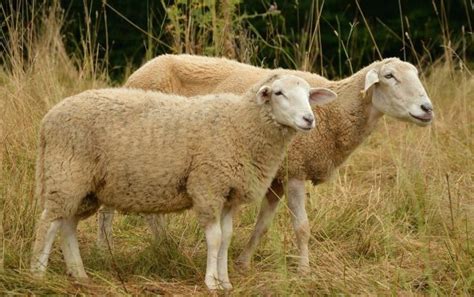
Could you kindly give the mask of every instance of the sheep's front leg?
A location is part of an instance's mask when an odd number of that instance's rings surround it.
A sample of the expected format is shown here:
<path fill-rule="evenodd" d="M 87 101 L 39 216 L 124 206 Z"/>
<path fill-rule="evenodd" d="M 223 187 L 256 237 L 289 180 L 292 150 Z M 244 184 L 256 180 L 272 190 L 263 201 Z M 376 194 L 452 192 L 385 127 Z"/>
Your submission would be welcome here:
<path fill-rule="evenodd" d="M 220 288 L 219 283 L 217 265 L 218 267 L 218 256 L 222 240 L 222 234 L 220 220 L 216 220 L 211 223 L 208 223 L 205 227 L 205 233 L 207 245 L 207 263 L 205 279 L 205 283 L 210 290 L 216 290 Z"/>
<path fill-rule="evenodd" d="M 309 272 L 309 254 L 308 245 L 310 234 L 309 222 L 305 208 L 305 189 L 304 180 L 290 179 L 288 183 L 288 203 L 291 213 L 294 231 L 295 231 L 297 241 L 297 245 L 300 253 L 299 258 L 298 271 L 303 274 Z"/>
<path fill-rule="evenodd" d="M 257 221 L 252 234 L 247 244 L 239 256 L 236 261 L 240 268 L 246 270 L 250 268 L 250 264 L 252 256 L 258 245 L 261 240 L 262 236 L 267 232 L 270 225 L 275 215 L 277 208 L 279 202 L 283 194 L 283 187 L 281 183 L 277 181 L 274 181 L 271 187 L 268 191 L 262 202 L 258 216 Z"/>
<path fill-rule="evenodd" d="M 223 214 L 225 199 L 222 193 L 227 193 L 225 183 L 218 180 L 219 174 L 213 171 L 214 179 L 208 179 L 208 174 L 210 168 L 201 168 L 204 170 L 195 170 L 189 175 L 187 183 L 187 191 L 191 198 L 193 203 L 193 209 L 197 212 L 197 217 L 204 229 L 207 243 L 207 264 L 205 278 L 205 283 L 210 290 L 215 290 L 223 288 L 219 276 L 219 253 L 223 239 L 222 235 L 221 220 Z M 228 233 L 229 216 L 227 219 L 222 219 L 226 228 L 226 232 Z"/>
<path fill-rule="evenodd" d="M 221 225 L 222 239 L 218 256 L 218 272 L 219 280 L 223 288 L 228 290 L 232 289 L 228 274 L 228 250 L 231 241 L 233 229 L 233 215 L 235 212 L 235 207 L 224 207 L 221 218 Z"/>
<path fill-rule="evenodd" d="M 108 249 L 113 247 L 113 219 L 115 211 L 114 208 L 103 205 L 100 209 L 98 213 L 98 232 L 97 243 L 96 243 L 98 247 L 104 250 L 108 250 Z"/>

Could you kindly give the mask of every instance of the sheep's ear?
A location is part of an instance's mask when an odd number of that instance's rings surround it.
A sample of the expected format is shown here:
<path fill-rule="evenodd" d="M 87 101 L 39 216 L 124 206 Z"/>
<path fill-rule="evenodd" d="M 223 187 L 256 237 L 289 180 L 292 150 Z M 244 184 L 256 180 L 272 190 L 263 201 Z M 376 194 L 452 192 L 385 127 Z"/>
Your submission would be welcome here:
<path fill-rule="evenodd" d="M 257 93 L 257 103 L 259 104 L 263 104 L 271 100 L 272 91 L 270 87 L 268 86 L 262 86 Z"/>
<path fill-rule="evenodd" d="M 326 88 L 311 88 L 309 94 L 310 94 L 309 99 L 309 103 L 312 105 L 323 105 L 332 101 L 337 98 L 337 94 L 331 90 Z"/>
<path fill-rule="evenodd" d="M 365 83 L 364 92 L 368 92 L 366 91 L 375 84 L 379 82 L 378 72 L 374 69 L 372 69 L 366 74 L 365 79 Z"/>

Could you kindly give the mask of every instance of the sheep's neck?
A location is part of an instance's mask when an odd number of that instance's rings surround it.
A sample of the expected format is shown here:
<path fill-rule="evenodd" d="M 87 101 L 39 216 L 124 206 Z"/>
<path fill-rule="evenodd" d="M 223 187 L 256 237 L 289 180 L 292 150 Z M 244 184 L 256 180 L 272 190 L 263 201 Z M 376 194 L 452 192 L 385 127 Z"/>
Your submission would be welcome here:
<path fill-rule="evenodd" d="M 331 88 L 342 98 L 334 104 L 341 106 L 340 107 L 342 113 L 350 119 L 362 134 L 366 137 L 372 132 L 376 124 L 383 114 L 374 107 L 372 103 L 372 91 L 371 89 L 364 93 L 365 81 L 365 77 L 368 71 L 374 67 L 375 63 L 364 68 L 350 77 L 339 81 L 332 82 Z"/>
<path fill-rule="evenodd" d="M 260 106 L 251 101 L 250 106 L 252 107 L 248 109 L 249 101 L 239 109 L 234 112 L 241 115 L 235 118 L 239 121 L 233 124 L 237 127 L 236 131 L 245 131 L 242 133 L 238 133 L 239 142 L 250 148 L 250 158 L 259 164 L 272 163 L 272 158 L 279 158 L 284 147 L 288 145 L 296 132 L 294 129 L 280 125 L 273 118 L 269 106 Z"/>
<path fill-rule="evenodd" d="M 335 104 L 339 106 L 338 110 L 343 131 L 347 133 L 346 140 L 341 148 L 341 152 L 345 158 L 359 145 L 363 142 L 374 129 L 378 121 L 383 114 L 374 108 L 372 101 L 372 90 L 364 92 L 366 74 L 372 66 L 362 69 L 351 77 L 340 81 L 336 81 L 333 86 L 333 89 L 342 99 Z M 333 121 L 338 119 L 329 119 Z"/>
<path fill-rule="evenodd" d="M 301 161 L 300 165 L 294 165 L 300 168 L 306 168 L 303 172 L 297 169 L 294 174 L 296 178 L 308 179 L 312 180 L 316 184 L 324 181 L 330 176 L 334 169 L 341 165 L 348 157 L 367 137 L 374 129 L 377 121 L 383 115 L 375 109 L 372 104 L 372 93 L 363 94 L 365 78 L 368 68 L 365 68 L 360 71 L 349 78 L 339 81 L 329 82 L 324 85 L 337 93 L 339 98 L 328 106 L 316 107 L 315 112 L 319 119 L 315 130 L 307 137 L 297 137 L 297 139 L 292 145 L 291 151 L 300 151 Z M 299 160 L 291 161 L 292 162 L 299 162 Z M 306 149 L 303 147 L 310 147 Z M 302 175 L 304 171 L 305 176 Z"/>

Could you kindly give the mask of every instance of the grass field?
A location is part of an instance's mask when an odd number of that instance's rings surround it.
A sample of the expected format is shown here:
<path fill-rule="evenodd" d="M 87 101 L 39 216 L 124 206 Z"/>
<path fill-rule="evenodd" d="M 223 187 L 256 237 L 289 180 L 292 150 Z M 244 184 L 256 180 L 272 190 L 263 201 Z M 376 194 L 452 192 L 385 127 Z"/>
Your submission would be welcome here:
<path fill-rule="evenodd" d="M 229 273 L 234 286 L 233 295 L 316 295 L 354 294 L 365 295 L 474 295 L 474 157 L 473 152 L 474 78 L 462 59 L 454 58 L 440 59 L 423 69 L 423 81 L 435 107 L 436 119 L 431 127 L 421 128 L 385 117 L 380 121 L 376 130 L 327 183 L 317 187 L 307 184 L 307 207 L 312 233 L 310 248 L 311 271 L 306 277 L 296 274 L 296 249 L 289 215 L 285 205 L 281 205 L 273 225 L 256 253 L 251 271 L 242 274 L 231 264 Z M 35 28 L 23 27 L 20 22 L 9 22 L 9 42 L 0 67 L 0 148 L 2 169 L 0 183 L 1 202 L 2 250 L 0 254 L 4 269 L 0 274 L 0 293 L 5 294 L 197 294 L 208 295 L 203 282 L 206 256 L 204 236 L 191 211 L 170 216 L 168 236 L 158 241 L 153 241 L 142 217 L 118 215 L 114 223 L 116 241 L 113 254 L 100 252 L 95 246 L 97 224 L 95 216 L 79 224 L 79 237 L 82 256 L 92 281 L 80 284 L 65 275 L 65 265 L 57 242 L 52 253 L 48 276 L 45 280 L 34 280 L 28 272 L 35 223 L 40 211 L 33 196 L 37 131 L 42 116 L 60 99 L 87 89 L 111 85 L 106 72 L 93 54 L 71 55 L 65 51 L 61 35 L 62 15 L 55 9 L 43 13 Z M 235 230 L 230 252 L 231 260 L 237 256 L 251 232 L 258 208 L 257 204 L 243 208 L 235 223 Z"/>

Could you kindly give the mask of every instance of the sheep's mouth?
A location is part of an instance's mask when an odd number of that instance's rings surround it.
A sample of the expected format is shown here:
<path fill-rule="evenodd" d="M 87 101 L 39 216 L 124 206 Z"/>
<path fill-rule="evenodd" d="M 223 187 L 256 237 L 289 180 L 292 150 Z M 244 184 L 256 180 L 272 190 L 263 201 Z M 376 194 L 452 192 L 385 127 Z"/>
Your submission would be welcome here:
<path fill-rule="evenodd" d="M 313 127 L 311 126 L 303 126 L 297 125 L 298 129 L 303 131 L 307 131 L 305 132 L 312 130 Z"/>
<path fill-rule="evenodd" d="M 420 116 L 416 116 L 411 113 L 409 113 L 411 117 L 415 118 L 415 119 L 424 123 L 428 123 L 431 122 L 433 118 L 433 114 L 431 113 L 425 113 L 424 115 Z"/>

